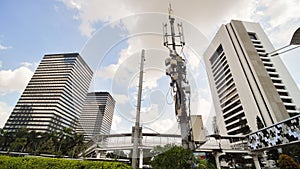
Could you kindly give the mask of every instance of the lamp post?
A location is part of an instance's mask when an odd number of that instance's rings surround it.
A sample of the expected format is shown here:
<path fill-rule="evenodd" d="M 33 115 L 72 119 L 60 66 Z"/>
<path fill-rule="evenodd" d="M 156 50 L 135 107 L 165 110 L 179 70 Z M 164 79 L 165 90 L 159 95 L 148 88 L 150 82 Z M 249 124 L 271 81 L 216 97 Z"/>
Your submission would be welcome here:
<path fill-rule="evenodd" d="M 299 47 L 300 47 L 300 26 L 294 33 L 291 40 L 289 44 L 273 51 L 266 54 L 266 55 L 271 57 L 276 56 L 280 54 L 282 54 L 295 49 Z M 289 47 L 291 46 L 295 46 L 289 49 L 286 49 Z M 285 49 L 287 50 L 284 50 Z M 282 51 L 283 50 L 285 51 Z"/>
<path fill-rule="evenodd" d="M 135 127 L 133 127 L 133 131 L 132 135 L 133 139 L 133 143 L 132 160 L 132 167 L 133 169 L 137 169 L 138 167 L 138 157 L 139 145 L 141 144 L 142 134 L 142 129 L 140 126 L 140 112 L 141 106 L 142 90 L 143 78 L 145 55 L 145 51 L 144 49 L 142 50 L 141 59 L 140 69 L 139 80 L 138 97 L 137 101 L 137 105 L 136 118 Z M 140 158 L 140 164 L 142 164 L 142 158 Z M 143 156 L 142 151 L 140 153 L 141 156 Z"/>

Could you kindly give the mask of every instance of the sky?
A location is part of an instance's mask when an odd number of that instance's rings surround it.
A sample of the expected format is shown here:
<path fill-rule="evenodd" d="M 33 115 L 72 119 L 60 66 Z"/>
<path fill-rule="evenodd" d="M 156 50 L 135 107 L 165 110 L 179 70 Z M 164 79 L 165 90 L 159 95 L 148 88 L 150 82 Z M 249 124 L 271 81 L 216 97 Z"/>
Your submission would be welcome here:
<path fill-rule="evenodd" d="M 224 1 L 212 0 L 172 0 L 168 1 L 162 0 L 113 0 L 109 1 L 99 0 L 46 0 L 42 1 L 30 0 L 19 1 L 15 0 L 1 0 L 0 5 L 0 18 L 1 22 L 0 29 L 0 127 L 3 127 L 11 112 L 42 58 L 46 54 L 78 52 L 94 71 L 93 81 L 89 91 L 109 91 L 117 102 L 113 119 L 112 133 L 131 132 L 136 111 L 137 85 L 139 69 L 141 50 L 145 48 L 146 56 L 143 89 L 143 98 L 141 114 L 141 123 L 146 131 L 164 133 L 178 133 L 179 129 L 174 112 L 174 105 L 171 90 L 169 86 L 170 79 L 165 74 L 164 60 L 168 55 L 168 49 L 162 46 L 162 22 L 168 22 L 168 11 L 169 3 L 172 3 L 172 13 L 178 23 L 183 22 L 186 45 L 180 53 L 186 59 L 188 68 L 187 72 L 192 91 L 191 98 L 191 114 L 201 114 L 206 128 L 211 128 L 211 118 L 214 114 L 207 77 L 202 59 L 202 55 L 220 26 L 229 22 L 234 19 L 260 23 L 276 49 L 289 43 L 294 31 L 300 26 L 300 0 L 279 0 L 275 1 L 269 0 L 228 0 Z M 280 55 L 296 83 L 300 86 L 299 66 L 295 64 L 300 62 L 299 49 Z"/>

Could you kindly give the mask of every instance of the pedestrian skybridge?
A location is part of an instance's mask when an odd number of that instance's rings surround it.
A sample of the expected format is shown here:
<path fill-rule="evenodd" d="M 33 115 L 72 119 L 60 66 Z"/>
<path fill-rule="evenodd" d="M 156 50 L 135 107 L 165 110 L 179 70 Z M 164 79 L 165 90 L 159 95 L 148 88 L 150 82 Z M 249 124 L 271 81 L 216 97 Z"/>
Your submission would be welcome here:
<path fill-rule="evenodd" d="M 100 135 L 95 136 L 88 144 L 88 148 L 89 147 L 86 151 L 87 155 L 95 152 L 97 154 L 101 152 L 113 150 L 131 150 L 133 147 L 133 140 L 132 133 L 124 133 L 120 134 Z M 153 149 L 153 147 L 158 146 L 163 146 L 169 144 L 177 145 L 181 145 L 181 135 L 175 134 L 170 134 L 148 133 L 142 133 L 142 139 L 140 139 L 139 144 L 139 149 Z"/>
<path fill-rule="evenodd" d="M 231 152 L 242 152 L 240 153 L 251 152 L 264 151 L 264 150 L 276 148 L 290 144 L 299 144 L 300 140 L 300 114 L 268 127 L 262 129 L 252 133 L 245 136 L 217 136 L 221 138 L 216 137 L 214 141 L 216 142 L 213 147 L 208 146 L 212 141 L 208 136 L 206 140 L 200 147 L 196 147 L 195 151 L 199 151 L 212 152 L 219 149 L 219 150 Z M 88 148 L 85 154 L 98 154 L 102 152 L 113 150 L 131 150 L 133 147 L 133 142 L 132 133 L 123 133 L 121 134 L 98 135 L 93 138 L 88 144 Z M 170 134 L 148 133 L 142 133 L 142 139 L 139 140 L 139 149 L 151 149 L 156 146 L 163 146 L 167 144 L 181 145 L 181 136 L 177 134 Z M 222 140 L 226 140 L 230 144 L 226 144 L 222 143 Z M 223 145 L 230 145 L 230 147 L 226 146 Z"/>

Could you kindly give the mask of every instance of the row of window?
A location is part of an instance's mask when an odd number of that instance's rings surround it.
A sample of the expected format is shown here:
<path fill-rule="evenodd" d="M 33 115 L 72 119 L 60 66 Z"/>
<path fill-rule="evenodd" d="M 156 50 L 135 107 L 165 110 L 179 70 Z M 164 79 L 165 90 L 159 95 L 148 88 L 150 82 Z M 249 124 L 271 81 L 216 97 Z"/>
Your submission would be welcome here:
<path fill-rule="evenodd" d="M 266 58 L 267 56 L 266 52 L 263 47 L 263 46 L 254 33 L 249 33 L 249 36 L 252 41 L 254 46 L 259 54 L 260 57 L 263 63 L 266 68 L 266 70 L 268 73 L 277 91 L 280 96 L 289 96 L 288 92 L 284 89 L 286 89 L 284 85 L 283 86 L 283 82 L 280 78 L 279 75 L 274 67 L 274 66 L 269 58 Z M 289 99 L 285 98 L 281 98 L 281 99 L 287 110 L 296 110 L 296 106 L 287 105 L 287 103 L 293 103 L 292 99 L 290 97 Z"/>
<path fill-rule="evenodd" d="M 243 110 L 241 103 L 239 99 L 239 96 L 235 87 L 235 83 L 233 82 L 233 78 L 228 64 L 226 59 L 226 55 L 223 50 L 222 46 L 220 45 L 210 59 L 211 64 L 212 68 L 213 77 L 215 82 L 216 87 L 219 98 L 220 105 L 222 109 L 224 120 L 225 118 L 225 124 L 231 123 L 232 122 L 236 120 L 241 117 L 245 117 L 245 113 L 241 113 Z M 241 124 L 239 123 L 233 123 L 235 124 L 231 124 L 231 126 L 227 126 L 227 130 L 231 130 L 237 126 L 241 126 Z"/>

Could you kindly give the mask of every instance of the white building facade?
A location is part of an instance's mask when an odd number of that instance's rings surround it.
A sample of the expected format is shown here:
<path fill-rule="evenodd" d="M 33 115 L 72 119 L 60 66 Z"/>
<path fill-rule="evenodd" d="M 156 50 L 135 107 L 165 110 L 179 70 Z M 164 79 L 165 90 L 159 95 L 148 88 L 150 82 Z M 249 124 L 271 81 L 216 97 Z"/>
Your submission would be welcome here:
<path fill-rule="evenodd" d="M 217 118 L 217 122 L 219 129 L 221 135 L 244 135 L 257 130 L 263 127 L 269 126 L 295 115 L 299 114 L 300 100 L 300 93 L 298 88 L 279 56 L 271 57 L 266 53 L 274 51 L 274 48 L 261 27 L 258 23 L 246 22 L 236 20 L 232 20 L 229 24 L 222 25 L 204 54 L 204 58 L 213 100 Z"/>

